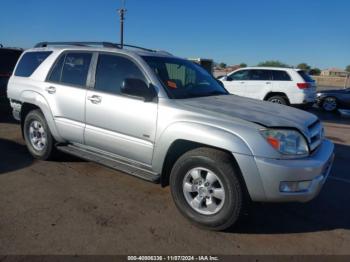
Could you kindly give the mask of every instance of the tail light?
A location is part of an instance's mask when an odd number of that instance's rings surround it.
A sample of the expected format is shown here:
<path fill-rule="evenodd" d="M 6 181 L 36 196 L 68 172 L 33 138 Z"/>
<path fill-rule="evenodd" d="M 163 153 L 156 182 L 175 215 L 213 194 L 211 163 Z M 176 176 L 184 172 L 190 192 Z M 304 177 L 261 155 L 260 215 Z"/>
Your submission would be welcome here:
<path fill-rule="evenodd" d="M 297 87 L 300 89 L 306 89 L 310 87 L 310 84 L 308 83 L 297 83 Z"/>

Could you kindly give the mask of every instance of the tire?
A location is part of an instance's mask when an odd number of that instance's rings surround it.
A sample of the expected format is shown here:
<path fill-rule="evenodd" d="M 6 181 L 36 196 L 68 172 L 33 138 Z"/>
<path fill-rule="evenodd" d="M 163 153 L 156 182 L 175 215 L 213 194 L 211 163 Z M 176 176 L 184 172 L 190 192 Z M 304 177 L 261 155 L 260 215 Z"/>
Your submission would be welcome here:
<path fill-rule="evenodd" d="M 201 227 L 212 230 L 224 230 L 234 225 L 242 214 L 244 201 L 243 188 L 239 178 L 239 171 L 234 167 L 231 157 L 224 152 L 207 148 L 199 148 L 190 151 L 181 156 L 175 163 L 170 175 L 170 184 L 172 196 L 175 203 L 180 212 L 193 223 Z M 205 181 L 213 181 L 213 173 L 217 180 L 209 185 L 205 190 L 201 190 L 206 185 Z M 195 201 L 193 199 L 199 199 L 202 201 L 200 205 L 191 205 L 190 200 Z M 184 189 L 189 184 L 193 185 L 189 191 Z M 199 174 L 200 178 L 194 179 L 192 174 Z M 194 187 L 197 187 L 197 191 L 189 193 Z M 205 180 L 199 185 L 201 179 Z"/>
<path fill-rule="evenodd" d="M 274 96 L 270 97 L 266 100 L 269 102 L 275 103 L 279 104 L 286 105 L 289 103 L 287 103 L 287 99 L 285 97 L 281 96 Z"/>
<path fill-rule="evenodd" d="M 327 112 L 336 112 L 338 108 L 337 99 L 334 97 L 326 97 L 322 100 L 321 105 L 322 109 Z"/>
<path fill-rule="evenodd" d="M 33 110 L 28 113 L 25 118 L 23 126 L 23 132 L 26 145 L 29 151 L 34 158 L 42 160 L 48 160 L 53 158 L 56 152 L 54 146 L 55 142 L 53 138 L 45 118 L 40 110 Z"/>

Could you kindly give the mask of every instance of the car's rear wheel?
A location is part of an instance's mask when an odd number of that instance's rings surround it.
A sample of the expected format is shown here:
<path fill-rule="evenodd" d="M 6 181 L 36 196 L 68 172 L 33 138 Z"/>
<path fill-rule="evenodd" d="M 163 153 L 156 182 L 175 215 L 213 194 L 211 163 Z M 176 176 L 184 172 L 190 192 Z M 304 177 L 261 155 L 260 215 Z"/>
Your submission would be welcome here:
<path fill-rule="evenodd" d="M 26 115 L 23 126 L 23 132 L 25 140 L 27 147 L 30 152 L 35 158 L 43 160 L 47 160 L 53 157 L 55 152 L 54 143 L 54 139 L 51 134 L 50 130 L 44 116 L 40 110 L 33 110 Z"/>
<path fill-rule="evenodd" d="M 327 111 L 328 112 L 335 112 L 337 110 L 338 106 L 337 101 L 335 97 L 327 97 L 325 98 L 324 98 L 321 105 L 323 110 Z"/>
<path fill-rule="evenodd" d="M 207 148 L 198 148 L 190 151 L 186 153 L 177 160 L 171 172 L 170 179 L 171 192 L 175 203 L 182 214 L 196 224 L 203 227 L 214 230 L 223 230 L 233 225 L 238 219 L 242 212 L 244 200 L 242 186 L 238 175 L 238 171 L 233 164 L 232 158 L 224 152 Z"/>
<path fill-rule="evenodd" d="M 268 97 L 267 101 L 274 103 L 285 105 L 287 105 L 287 99 L 285 97 L 281 96 L 273 96 L 269 98 Z"/>

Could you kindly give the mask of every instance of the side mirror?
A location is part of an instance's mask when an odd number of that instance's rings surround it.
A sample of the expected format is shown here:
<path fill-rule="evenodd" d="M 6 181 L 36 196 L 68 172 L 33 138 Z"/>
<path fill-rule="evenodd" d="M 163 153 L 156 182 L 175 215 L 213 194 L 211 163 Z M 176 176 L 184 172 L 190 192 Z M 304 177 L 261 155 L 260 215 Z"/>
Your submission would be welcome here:
<path fill-rule="evenodd" d="M 139 79 L 132 78 L 128 78 L 123 81 L 121 89 L 121 93 L 131 96 L 142 98 L 146 101 L 152 101 L 156 96 L 157 95 L 155 90 L 153 86 L 148 86 L 143 80 Z"/>

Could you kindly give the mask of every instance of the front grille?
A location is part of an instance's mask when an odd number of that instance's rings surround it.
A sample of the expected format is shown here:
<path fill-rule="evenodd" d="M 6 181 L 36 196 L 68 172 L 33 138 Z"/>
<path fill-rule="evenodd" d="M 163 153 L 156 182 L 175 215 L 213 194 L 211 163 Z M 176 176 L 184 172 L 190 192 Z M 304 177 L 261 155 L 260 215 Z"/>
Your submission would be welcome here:
<path fill-rule="evenodd" d="M 315 151 L 321 143 L 322 142 L 322 138 L 323 128 L 320 121 L 318 120 L 308 126 L 309 135 L 309 139 L 310 147 L 311 152 Z"/>

